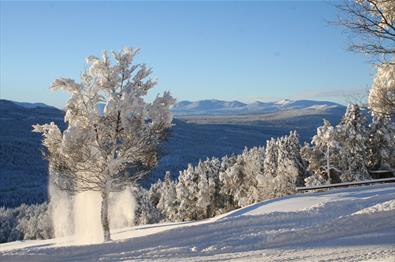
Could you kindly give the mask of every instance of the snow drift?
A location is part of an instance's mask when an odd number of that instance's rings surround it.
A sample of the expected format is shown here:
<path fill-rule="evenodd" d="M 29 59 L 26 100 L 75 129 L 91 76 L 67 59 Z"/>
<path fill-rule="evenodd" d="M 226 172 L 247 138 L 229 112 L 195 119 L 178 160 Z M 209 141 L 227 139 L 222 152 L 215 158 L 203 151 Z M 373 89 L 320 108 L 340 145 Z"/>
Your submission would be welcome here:
<path fill-rule="evenodd" d="M 12 242 L 0 245 L 0 258 L 8 261 L 21 260 L 63 261 L 68 260 L 102 260 L 111 261 L 130 260 L 193 261 L 234 259 L 244 261 L 283 261 L 289 259 L 314 261 L 323 260 L 358 261 L 371 260 L 392 261 L 395 257 L 395 211 L 393 204 L 395 197 L 395 188 L 393 184 L 387 184 L 334 190 L 329 192 L 298 194 L 282 198 L 265 201 L 210 219 L 194 222 L 156 224 L 119 229 L 112 232 L 113 242 L 88 246 L 70 246 L 70 239 L 66 238 L 53 240 Z"/>

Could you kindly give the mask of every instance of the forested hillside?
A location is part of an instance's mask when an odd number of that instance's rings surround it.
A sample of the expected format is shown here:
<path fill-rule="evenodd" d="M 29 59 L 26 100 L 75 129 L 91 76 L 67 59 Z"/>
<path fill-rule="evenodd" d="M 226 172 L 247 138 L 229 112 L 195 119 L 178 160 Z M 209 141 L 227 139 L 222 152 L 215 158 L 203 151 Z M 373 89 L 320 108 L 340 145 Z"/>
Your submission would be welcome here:
<path fill-rule="evenodd" d="M 64 127 L 63 116 L 63 111 L 52 107 L 37 107 L 27 108 L 6 100 L 0 100 L 0 177 L 1 181 L 0 186 L 0 206 L 17 206 L 23 203 L 29 204 L 44 202 L 47 198 L 47 163 L 42 159 L 41 148 L 41 139 L 40 135 L 32 132 L 32 125 L 38 123 L 55 122 L 62 127 Z"/>
<path fill-rule="evenodd" d="M 245 114 L 242 119 L 226 116 L 212 118 L 201 116 L 174 118 L 174 125 L 171 129 L 168 137 L 161 147 L 162 158 L 158 166 L 153 170 L 153 174 L 147 177 L 143 184 L 148 187 L 151 183 L 156 182 L 158 178 L 163 178 L 166 171 L 171 171 L 174 179 L 178 176 L 178 171 L 186 168 L 189 163 L 196 165 L 199 160 L 204 160 L 208 157 L 221 157 L 227 154 L 237 154 L 242 152 L 245 147 L 251 147 L 266 144 L 266 140 L 288 134 L 292 130 L 296 130 L 300 136 L 301 141 L 310 141 L 311 137 L 315 134 L 316 128 L 322 124 L 322 118 L 326 118 L 333 124 L 337 123 L 344 113 L 345 108 L 341 107 L 335 110 L 325 111 L 318 111 L 307 116 L 283 115 L 278 119 L 269 119 Z M 33 124 L 54 122 L 64 128 L 63 111 L 40 104 L 36 105 L 17 104 L 11 101 L 0 100 L 0 167 L 0 176 L 2 180 L 0 184 L 0 206 L 14 207 L 22 204 L 41 203 L 47 199 L 47 162 L 42 159 L 40 138 L 39 134 L 31 132 Z"/>

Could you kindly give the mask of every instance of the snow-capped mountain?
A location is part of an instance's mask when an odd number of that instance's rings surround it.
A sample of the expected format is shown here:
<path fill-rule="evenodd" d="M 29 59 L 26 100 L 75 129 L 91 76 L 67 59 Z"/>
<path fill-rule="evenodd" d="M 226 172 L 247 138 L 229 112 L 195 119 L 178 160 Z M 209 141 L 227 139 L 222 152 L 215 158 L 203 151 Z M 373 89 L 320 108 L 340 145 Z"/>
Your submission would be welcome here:
<path fill-rule="evenodd" d="M 172 112 L 176 115 L 229 115 L 256 114 L 263 114 L 297 110 L 320 111 L 325 111 L 333 109 L 344 109 L 344 106 L 333 102 L 325 101 L 303 100 L 290 100 L 286 99 L 274 102 L 264 102 L 258 101 L 251 103 L 244 103 L 237 101 L 225 101 L 212 99 L 214 100 L 186 101 L 181 101 L 172 107 Z"/>

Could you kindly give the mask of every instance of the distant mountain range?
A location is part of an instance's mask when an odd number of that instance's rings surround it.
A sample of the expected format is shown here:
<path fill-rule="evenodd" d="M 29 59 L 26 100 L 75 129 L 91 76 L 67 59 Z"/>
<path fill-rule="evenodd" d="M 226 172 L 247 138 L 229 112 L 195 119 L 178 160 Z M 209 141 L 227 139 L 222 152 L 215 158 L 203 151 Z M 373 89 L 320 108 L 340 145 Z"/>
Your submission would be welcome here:
<path fill-rule="evenodd" d="M 270 114 L 282 112 L 299 110 L 313 112 L 323 112 L 335 109 L 344 109 L 345 106 L 332 102 L 326 101 L 304 100 L 290 100 L 286 99 L 273 102 L 264 102 L 258 101 L 251 103 L 245 103 L 237 101 L 227 101 L 212 99 L 207 100 L 191 101 L 184 100 L 177 103 L 173 106 L 171 110 L 175 116 L 215 115 L 219 115 L 223 116 L 230 115 L 240 115 L 263 114 Z M 47 105 L 43 103 L 33 103 L 9 101 L 26 109 L 41 108 L 49 108 L 56 109 L 55 107 Z M 103 111 L 104 104 L 98 106 Z"/>
<path fill-rule="evenodd" d="M 345 106 L 332 102 L 325 101 L 303 100 L 297 100 L 295 101 L 286 99 L 274 102 L 263 102 L 257 101 L 249 104 L 236 101 L 226 101 L 211 99 L 213 100 L 187 101 L 181 101 L 172 107 L 172 111 L 175 116 L 200 115 L 241 115 L 264 114 L 298 110 L 322 112 L 335 109 L 344 109 Z"/>
<path fill-rule="evenodd" d="M 40 103 L 34 103 L 24 102 L 20 102 L 10 101 L 17 105 L 21 106 L 21 107 L 29 109 L 36 108 L 55 108 L 55 107 L 47 105 L 48 104 Z"/>

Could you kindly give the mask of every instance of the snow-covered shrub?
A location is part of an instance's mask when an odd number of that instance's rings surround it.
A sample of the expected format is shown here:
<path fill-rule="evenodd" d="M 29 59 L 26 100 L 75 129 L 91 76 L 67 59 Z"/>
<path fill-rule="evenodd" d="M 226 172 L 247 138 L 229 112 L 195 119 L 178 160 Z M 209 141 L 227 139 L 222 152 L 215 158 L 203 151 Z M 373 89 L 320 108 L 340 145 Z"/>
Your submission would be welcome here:
<path fill-rule="evenodd" d="M 162 214 L 159 211 L 153 204 L 151 201 L 149 191 L 141 187 L 136 187 L 131 189 L 133 193 L 136 198 L 136 203 L 137 205 L 135 211 L 135 224 L 138 225 L 151 224 L 160 222 L 163 218 Z"/>
<path fill-rule="evenodd" d="M 40 205 L 36 205 L 24 206 L 24 215 L 19 217 L 17 228 L 23 235 L 23 240 L 30 239 L 47 239 L 52 237 L 53 233 L 52 224 L 49 216 L 47 204 L 42 204 Z"/>
<path fill-rule="evenodd" d="M 16 208 L 0 208 L 0 243 L 19 240 L 36 239 L 47 239 L 53 237 L 53 230 L 51 221 L 48 214 L 48 205 L 44 202 L 43 204 L 33 205 L 26 205 L 24 204 Z"/>
<path fill-rule="evenodd" d="M 305 179 L 305 185 L 309 187 L 310 186 L 319 186 L 323 185 L 330 184 L 330 182 L 327 178 L 322 175 L 318 174 L 315 174 L 310 176 L 306 178 Z"/>
<path fill-rule="evenodd" d="M 17 221 L 15 209 L 12 209 L 0 208 L 0 243 L 2 243 L 22 239 L 21 234 L 17 229 Z"/>

